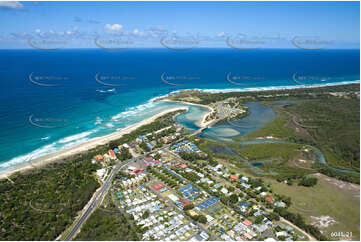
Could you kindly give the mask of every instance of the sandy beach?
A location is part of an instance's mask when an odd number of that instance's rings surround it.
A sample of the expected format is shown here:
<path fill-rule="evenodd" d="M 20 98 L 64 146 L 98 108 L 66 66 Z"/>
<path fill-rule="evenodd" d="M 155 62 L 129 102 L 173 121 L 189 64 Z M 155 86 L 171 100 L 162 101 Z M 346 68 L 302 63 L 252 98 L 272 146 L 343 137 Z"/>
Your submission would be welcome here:
<path fill-rule="evenodd" d="M 32 164 L 26 163 L 13 168 L 13 170 L 5 171 L 2 173 L 0 173 L 0 179 L 6 178 L 13 173 L 18 172 L 22 172 L 26 170 L 33 169 L 36 167 L 40 167 L 50 163 L 50 162 L 54 162 L 65 158 L 88 150 L 94 148 L 99 145 L 103 145 L 111 141 L 119 138 L 125 134 L 129 133 L 142 126 L 148 124 L 152 122 L 159 117 L 164 115 L 168 113 L 180 110 L 188 110 L 187 106 L 179 107 L 166 110 L 155 115 L 147 119 L 141 121 L 132 125 L 128 126 L 123 129 L 113 133 L 103 136 L 95 138 L 81 144 L 47 155 L 40 157 L 36 159 L 32 160 Z"/>
<path fill-rule="evenodd" d="M 200 106 L 206 108 L 210 110 L 209 112 L 204 114 L 201 121 L 197 122 L 197 123 L 201 128 L 208 127 L 206 126 L 214 120 L 206 121 L 206 117 L 215 110 L 211 107 L 206 105 L 201 104 L 197 104 L 188 102 L 180 101 L 176 101 L 165 98 L 158 101 L 171 102 L 185 104 L 189 105 Z"/>

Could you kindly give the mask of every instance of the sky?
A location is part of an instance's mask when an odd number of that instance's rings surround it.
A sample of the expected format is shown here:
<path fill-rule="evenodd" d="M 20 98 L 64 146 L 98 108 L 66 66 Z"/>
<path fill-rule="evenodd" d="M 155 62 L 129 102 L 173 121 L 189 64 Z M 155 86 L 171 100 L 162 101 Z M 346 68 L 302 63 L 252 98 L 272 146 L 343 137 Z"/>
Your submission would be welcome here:
<path fill-rule="evenodd" d="M 220 47 L 253 48 L 360 48 L 360 2 L 8 2 L 0 1 L 0 49 L 45 48 L 98 48 L 155 47 L 184 48 L 193 47 Z"/>

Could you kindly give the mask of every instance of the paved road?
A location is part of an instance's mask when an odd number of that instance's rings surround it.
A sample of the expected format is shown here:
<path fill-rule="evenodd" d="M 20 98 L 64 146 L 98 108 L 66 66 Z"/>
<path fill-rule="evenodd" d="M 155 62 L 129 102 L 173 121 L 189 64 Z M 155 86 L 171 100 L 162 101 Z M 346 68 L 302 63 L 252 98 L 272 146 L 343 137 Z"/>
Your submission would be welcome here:
<path fill-rule="evenodd" d="M 134 158 L 126 161 L 118 165 L 113 169 L 103 185 L 102 186 L 99 193 L 97 194 L 95 198 L 91 203 L 90 205 L 82 215 L 80 219 L 77 223 L 73 228 L 71 232 L 69 233 L 65 239 L 65 241 L 68 241 L 72 239 L 72 238 L 76 233 L 79 229 L 83 223 L 92 212 L 96 206 L 99 201 L 101 201 L 103 195 L 107 193 L 109 189 L 114 176 L 120 169 L 122 167 L 130 162 L 134 160 Z"/>
<path fill-rule="evenodd" d="M 108 191 L 111 185 L 111 183 L 115 174 L 124 166 L 131 162 L 133 162 L 137 160 L 142 159 L 150 153 L 153 153 L 161 149 L 163 149 L 168 147 L 171 145 L 166 145 L 161 148 L 154 150 L 153 151 L 143 155 L 135 157 L 124 162 L 118 165 L 112 170 L 110 174 L 106 180 L 102 185 L 100 191 L 96 197 L 91 203 L 90 205 L 82 215 L 80 219 L 73 228 L 71 232 L 69 233 L 65 239 L 65 241 L 67 241 L 71 240 L 76 233 L 80 228 L 82 225 L 97 206 L 99 202 L 101 202 L 102 198 Z"/>
<path fill-rule="evenodd" d="M 82 215 L 80 219 L 73 228 L 71 232 L 66 236 L 65 241 L 67 241 L 71 240 L 76 233 L 80 228 L 84 222 L 97 206 L 98 202 L 100 202 L 101 201 L 103 196 L 107 193 L 110 187 L 113 178 L 116 173 L 124 166 L 131 162 L 144 158 L 147 154 L 156 152 L 159 150 L 167 148 L 171 145 L 169 144 L 157 149 L 156 149 L 141 156 L 135 157 L 124 162 L 118 165 L 113 169 L 105 182 L 102 186 L 100 190 L 100 191 L 96 197 L 91 203 L 90 205 Z M 202 129 L 200 129 L 189 135 L 190 136 L 194 135 L 202 131 Z M 186 136 L 182 139 L 184 139 L 188 136 Z"/>

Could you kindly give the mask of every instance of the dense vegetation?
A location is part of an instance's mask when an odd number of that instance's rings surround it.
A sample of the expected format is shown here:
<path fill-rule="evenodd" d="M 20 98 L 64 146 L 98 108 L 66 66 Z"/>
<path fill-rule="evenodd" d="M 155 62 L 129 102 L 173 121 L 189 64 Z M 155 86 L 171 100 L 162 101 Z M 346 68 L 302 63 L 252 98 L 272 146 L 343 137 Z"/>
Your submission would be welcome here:
<path fill-rule="evenodd" d="M 330 177 L 333 177 L 339 180 L 340 180 L 353 183 L 360 184 L 360 175 L 358 174 L 348 173 L 344 173 L 338 172 L 329 168 L 324 166 L 320 166 L 317 170 L 319 172 Z"/>
<path fill-rule="evenodd" d="M 261 143 L 257 144 L 250 144 L 245 146 L 241 149 L 238 149 L 239 153 L 248 159 L 248 160 L 253 161 L 268 159 L 273 158 L 278 158 L 283 161 L 287 161 L 297 154 L 299 149 L 302 148 L 302 145 L 295 144 L 277 143 Z"/>
<path fill-rule="evenodd" d="M 286 109 L 297 116 L 299 122 L 306 126 L 317 127 L 315 128 L 307 128 L 307 129 L 315 140 L 315 142 L 321 149 L 325 155 L 328 163 L 334 166 L 345 168 L 349 168 L 360 169 L 360 101 L 356 98 L 341 98 L 328 96 L 318 100 L 306 101 L 298 102 L 288 106 L 286 106 Z"/>
<path fill-rule="evenodd" d="M 132 219 L 119 212 L 120 213 L 112 213 L 99 209 L 97 209 L 89 218 L 86 222 L 82 228 L 81 232 L 76 236 L 75 240 L 86 241 L 120 241 L 139 240 L 137 233 L 131 222 Z"/>
<path fill-rule="evenodd" d="M 312 88 L 305 88 L 278 90 L 273 90 L 253 92 L 239 92 L 217 93 L 205 93 L 194 90 L 190 91 L 185 91 L 181 92 L 176 95 L 172 96 L 168 96 L 167 98 L 180 101 L 189 98 L 194 101 L 193 102 L 206 105 L 212 103 L 224 100 L 228 98 L 237 97 L 241 98 L 245 101 L 266 101 L 273 100 L 288 99 L 317 98 L 325 93 L 332 92 L 360 92 L 360 84 L 351 84 L 349 85 L 331 86 Z"/>
<path fill-rule="evenodd" d="M 139 136 L 167 127 L 174 124 L 173 116 L 184 111 L 175 111 L 158 118 L 151 123 L 143 126 L 105 145 L 101 145 L 86 152 L 69 157 L 57 163 L 53 163 L 46 166 L 41 169 L 33 169 L 25 173 L 15 174 L 10 177 L 11 181 L 6 179 L 0 180 L 0 240 L 55 240 L 74 220 L 77 214 L 87 203 L 99 185 L 93 173 L 101 167 L 97 164 L 93 164 L 89 161 L 98 153 L 105 153 L 121 144 L 132 141 Z M 131 157 L 130 153 L 125 149 L 121 149 L 120 158 L 127 159 Z M 165 133 L 175 131 L 172 129 L 162 131 Z M 126 237 L 118 237 L 118 240 L 125 240 Z M 129 235 L 129 239 L 135 239 Z"/>
<path fill-rule="evenodd" d="M 287 105 L 283 108 L 275 107 L 277 113 L 277 117 L 266 125 L 244 137 L 235 139 L 249 139 L 267 136 L 271 136 L 288 140 L 298 143 L 309 144 L 314 146 L 320 149 L 324 155 L 328 164 L 335 167 L 359 170 L 360 166 L 359 150 L 360 144 L 360 107 L 358 94 L 360 90 L 359 84 L 346 85 L 288 90 L 279 90 L 252 92 L 208 93 L 203 93 L 196 91 L 185 91 L 175 96 L 169 97 L 176 100 L 184 100 L 189 99 L 196 103 L 207 104 L 213 103 L 231 98 L 239 98 L 242 102 L 253 101 L 258 101 L 268 104 L 272 104 L 272 101 L 283 100 L 293 100 L 297 102 Z M 325 168 L 326 169 L 318 170 L 324 174 L 339 177 L 343 180 L 359 183 L 358 179 L 350 178 L 343 174 L 338 174 Z M 303 127 L 292 124 L 293 116 Z M 332 96 L 336 93 L 342 97 Z"/>
<path fill-rule="evenodd" d="M 14 184 L 8 180 L 0 180 L 0 240 L 55 240 L 73 221 L 78 212 L 82 209 L 89 200 L 99 185 L 92 173 L 100 167 L 91 163 L 89 159 L 81 158 L 81 157 L 70 162 L 49 165 L 43 169 L 35 169 L 23 174 L 16 174 L 10 177 Z"/>
<path fill-rule="evenodd" d="M 120 152 L 116 154 L 116 155 L 118 159 L 123 161 L 126 160 L 131 159 L 132 157 L 131 152 L 130 154 L 129 149 L 122 147 L 121 148 L 119 151 Z"/>
<path fill-rule="evenodd" d="M 174 116 L 183 112 L 185 111 L 183 110 L 178 110 L 180 111 L 176 111 L 168 113 L 158 118 L 149 124 L 144 125 L 129 133 L 124 135 L 120 138 L 116 140 L 109 142 L 107 146 L 102 149 L 103 153 L 107 152 L 107 149 L 116 147 L 120 144 L 128 143 L 129 142 L 133 141 L 140 136 L 143 135 L 165 128 L 174 124 L 175 122 L 173 119 Z M 161 134 L 166 135 L 169 133 L 174 132 L 174 129 L 163 130 Z"/>
<path fill-rule="evenodd" d="M 317 183 L 318 179 L 314 177 L 304 177 L 299 181 L 298 185 L 309 187 L 315 186 Z"/>
<path fill-rule="evenodd" d="M 194 161 L 198 159 L 202 159 L 201 158 L 198 153 L 192 152 L 181 151 L 180 150 L 179 155 L 182 159 L 190 161 Z"/>

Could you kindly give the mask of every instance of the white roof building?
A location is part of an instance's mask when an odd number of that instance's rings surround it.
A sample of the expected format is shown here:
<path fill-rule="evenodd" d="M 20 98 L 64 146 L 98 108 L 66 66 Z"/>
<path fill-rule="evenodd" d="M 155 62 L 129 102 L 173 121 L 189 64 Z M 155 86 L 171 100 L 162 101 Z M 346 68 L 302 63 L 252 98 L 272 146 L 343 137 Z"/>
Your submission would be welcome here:
<path fill-rule="evenodd" d="M 103 179 L 106 173 L 106 168 L 103 168 L 96 171 L 97 175 L 101 178 L 99 179 Z"/>
<path fill-rule="evenodd" d="M 241 179 L 242 181 L 246 182 L 250 181 L 248 180 L 250 179 L 244 176 L 242 176 Z"/>
<path fill-rule="evenodd" d="M 178 201 L 180 199 L 178 197 L 173 194 L 169 194 L 171 195 L 168 195 L 168 198 L 172 200 L 174 202 Z"/>
<path fill-rule="evenodd" d="M 223 194 L 228 194 L 228 189 L 224 188 L 222 188 L 221 191 Z"/>

